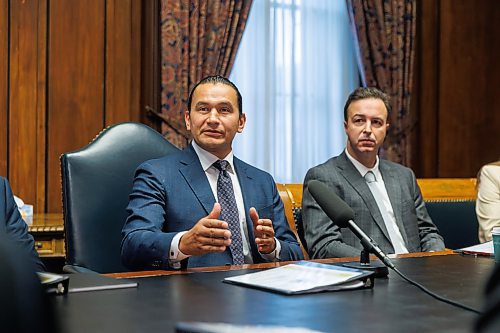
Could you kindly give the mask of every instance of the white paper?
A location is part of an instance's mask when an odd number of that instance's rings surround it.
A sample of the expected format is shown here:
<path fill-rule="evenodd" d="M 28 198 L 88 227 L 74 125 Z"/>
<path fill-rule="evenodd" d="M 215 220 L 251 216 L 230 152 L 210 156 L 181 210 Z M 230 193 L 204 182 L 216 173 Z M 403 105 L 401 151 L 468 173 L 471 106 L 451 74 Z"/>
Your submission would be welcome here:
<path fill-rule="evenodd" d="M 493 241 L 489 241 L 489 242 L 482 243 L 474 246 L 467 247 L 457 250 L 457 252 L 466 252 L 474 254 L 474 253 L 481 254 L 488 254 L 492 255 L 494 254 Z"/>
<path fill-rule="evenodd" d="M 364 282 L 357 280 L 349 282 L 345 285 L 340 285 L 347 281 L 356 278 L 364 273 L 357 271 L 351 271 L 338 267 L 330 265 L 323 265 L 327 267 L 315 267 L 308 265 L 294 264 L 290 264 L 281 267 L 233 277 L 226 278 L 225 280 L 257 287 L 261 287 L 291 293 L 318 289 L 319 290 L 336 290 L 346 288 L 353 288 L 362 286 Z"/>

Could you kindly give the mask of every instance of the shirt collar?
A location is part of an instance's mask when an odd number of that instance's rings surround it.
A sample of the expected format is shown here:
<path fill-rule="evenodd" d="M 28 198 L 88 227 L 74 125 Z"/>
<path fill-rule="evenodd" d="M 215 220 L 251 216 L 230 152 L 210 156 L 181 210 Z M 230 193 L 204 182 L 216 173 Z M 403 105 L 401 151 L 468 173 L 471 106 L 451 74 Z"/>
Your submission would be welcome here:
<path fill-rule="evenodd" d="M 200 147 L 193 139 L 192 143 L 191 143 L 200 161 L 202 168 L 205 172 L 219 159 L 218 157 Z M 233 157 L 234 157 L 232 150 L 223 160 L 225 160 L 229 163 L 230 167 L 230 168 L 229 172 L 234 173 Z"/>
<path fill-rule="evenodd" d="M 376 156 L 376 162 L 373 168 L 368 168 L 361 163 L 349 154 L 348 150 L 346 149 L 345 148 L 345 152 L 349 160 L 350 160 L 361 175 L 363 177 L 365 176 L 368 171 L 372 171 L 375 175 L 377 179 L 377 180 L 381 179 L 381 174 L 379 170 L 379 158 L 380 157 Z"/>

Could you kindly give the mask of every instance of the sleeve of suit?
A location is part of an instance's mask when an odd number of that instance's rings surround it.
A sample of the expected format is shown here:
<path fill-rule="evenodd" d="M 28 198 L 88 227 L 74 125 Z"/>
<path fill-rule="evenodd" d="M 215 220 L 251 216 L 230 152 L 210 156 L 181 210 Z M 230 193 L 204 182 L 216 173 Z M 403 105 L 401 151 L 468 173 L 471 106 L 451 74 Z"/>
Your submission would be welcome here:
<path fill-rule="evenodd" d="M 45 271 L 45 266 L 41 261 L 34 247 L 34 239 L 28 232 L 28 226 L 22 218 L 17 207 L 8 181 L 5 179 L 3 182 L 3 190 L 4 194 L 3 196 L 5 200 L 2 204 L 5 206 L 5 221 L 6 233 L 11 240 L 22 249 L 26 251 L 26 253 L 31 259 L 36 266 L 36 269 L 40 271 Z"/>
<path fill-rule="evenodd" d="M 308 190 L 307 183 L 312 180 L 317 180 L 327 185 L 334 191 L 336 187 L 333 184 L 332 179 L 326 176 L 327 173 L 318 171 L 318 166 L 309 170 L 304 181 L 302 204 L 302 217 L 304 228 L 305 237 L 308 247 L 308 252 L 312 258 L 349 257 L 360 255 L 360 250 L 344 243 L 342 239 L 342 235 L 339 227 L 331 220 L 327 216 L 316 202 Z"/>
<path fill-rule="evenodd" d="M 178 232 L 163 233 L 163 224 L 165 220 L 165 204 L 168 199 L 162 185 L 161 180 L 157 178 L 150 165 L 146 163 L 140 166 L 136 171 L 133 188 L 129 198 L 129 203 L 127 209 L 128 217 L 122 230 L 122 236 L 121 253 L 122 261 L 128 268 L 136 270 L 159 269 L 170 269 L 169 264 L 169 252 L 171 241 Z"/>
<path fill-rule="evenodd" d="M 420 241 L 421 248 L 423 252 L 434 251 L 442 251 L 445 247 L 444 242 L 442 236 L 438 234 L 438 229 L 432 221 L 428 213 L 419 187 L 416 181 L 416 178 L 413 172 L 411 172 L 412 181 L 412 185 L 414 190 L 414 199 L 417 217 L 418 226 Z"/>

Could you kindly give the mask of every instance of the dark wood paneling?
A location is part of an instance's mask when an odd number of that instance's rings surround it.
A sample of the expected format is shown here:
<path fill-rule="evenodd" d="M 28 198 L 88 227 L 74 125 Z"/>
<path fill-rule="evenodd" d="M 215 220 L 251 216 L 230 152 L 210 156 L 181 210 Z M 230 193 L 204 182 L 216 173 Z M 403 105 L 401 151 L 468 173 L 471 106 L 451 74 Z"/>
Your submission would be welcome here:
<path fill-rule="evenodd" d="M 0 176 L 7 176 L 8 168 L 7 159 L 8 161 L 8 128 L 7 124 L 8 114 L 8 65 L 9 61 L 8 40 L 9 10 L 8 0 L 1 0 L 0 3 Z"/>
<path fill-rule="evenodd" d="M 150 113 L 147 109 L 152 109 L 158 112 L 161 108 L 160 93 L 161 82 L 160 49 L 160 41 L 159 37 L 160 29 L 160 0 L 142 1 L 142 31 L 141 48 L 142 52 L 141 63 L 141 81 L 142 85 L 141 94 L 141 122 L 142 122 L 158 130 L 161 130 L 161 121 Z"/>
<path fill-rule="evenodd" d="M 415 101 L 416 111 L 419 115 L 420 141 L 419 153 L 420 159 L 417 177 L 474 177 L 481 166 L 500 157 L 500 140 L 497 133 L 500 126 L 500 101 L 497 97 L 498 93 L 498 78 L 500 74 L 500 36 L 496 25 L 500 18 L 500 7 L 495 0 L 470 1 L 466 0 L 449 0 L 435 1 L 423 0 L 419 2 L 419 29 L 417 57 L 417 74 L 418 80 Z"/>
<path fill-rule="evenodd" d="M 158 43 L 142 43 L 143 35 L 158 37 L 157 33 L 143 34 L 143 23 L 151 29 L 158 28 L 158 20 L 144 23 L 143 8 L 148 8 L 159 11 L 158 0 L 144 2 L 135 0 L 41 0 L 19 1 L 0 0 L 0 174 L 9 177 L 16 193 L 29 203 L 34 204 L 36 212 L 62 212 L 61 183 L 59 158 L 62 153 L 82 148 L 92 140 L 105 126 L 124 121 L 139 121 L 144 119 L 141 109 L 141 94 L 145 88 L 142 84 L 143 50 L 157 50 Z M 157 52 L 150 52 L 145 55 L 157 63 Z M 159 77 L 159 68 L 147 77 Z M 153 88 L 159 90 L 159 81 Z"/>
<path fill-rule="evenodd" d="M 48 195 L 47 212 L 56 212 L 61 211 L 61 189 L 60 166 L 59 158 L 62 153 L 81 148 L 91 140 L 104 126 L 104 97 L 105 21 L 105 0 L 51 0 L 50 5 L 48 79 L 48 138 L 47 147 Z"/>
<path fill-rule="evenodd" d="M 500 126 L 500 104 L 498 82 L 500 75 L 500 36 L 497 25 L 500 20 L 500 7 L 497 0 L 472 1 L 462 0 L 441 1 L 440 62 L 440 78 L 439 129 L 441 139 L 439 143 L 439 176 L 460 177 L 474 176 L 482 165 L 500 157 L 500 140 L 498 133 Z"/>
<path fill-rule="evenodd" d="M 38 31 L 38 67 L 37 71 L 38 75 L 37 84 L 37 107 L 36 111 L 37 125 L 37 135 L 36 147 L 37 155 L 36 171 L 37 175 L 36 188 L 36 192 L 35 213 L 41 213 L 45 212 L 46 204 L 46 167 L 47 155 L 46 142 L 47 120 L 47 30 L 48 32 L 47 19 L 48 11 L 47 0 L 39 0 L 38 15 L 39 26 Z"/>
<path fill-rule="evenodd" d="M 140 58 L 141 52 L 140 48 L 141 10 L 140 2 L 131 0 L 107 0 L 106 23 L 106 126 L 116 123 L 130 120 L 139 121 L 140 117 Z"/>
<path fill-rule="evenodd" d="M 10 41 L 10 76 L 9 85 L 10 89 L 9 108 L 9 178 L 14 192 L 26 202 L 32 204 L 37 203 L 37 189 L 39 185 L 43 190 L 45 181 L 44 174 L 37 173 L 38 149 L 42 149 L 41 153 L 43 158 L 45 142 L 44 137 L 38 138 L 39 127 L 42 134 L 45 127 L 45 120 L 43 116 L 45 112 L 45 97 L 38 84 L 44 85 L 45 79 L 44 65 L 45 61 L 45 12 L 40 20 L 39 10 L 45 8 L 45 1 L 11 1 Z M 43 211 L 43 197 L 41 198 L 42 207 L 36 206 L 37 211 Z M 40 111 L 42 117 L 37 117 Z M 40 144 L 37 139 L 43 140 Z"/>
<path fill-rule="evenodd" d="M 417 7 L 417 16 L 419 19 L 417 23 L 417 47 L 415 55 L 415 77 L 414 91 L 415 95 L 412 101 L 412 112 L 419 112 L 417 125 L 418 131 L 418 145 L 416 148 L 418 158 L 414 167 L 416 174 L 420 177 L 434 177 L 437 173 L 437 169 L 438 151 L 437 147 L 438 137 L 437 133 L 438 107 L 438 93 L 439 73 L 438 66 L 439 44 L 439 34 L 436 33 L 439 27 L 438 9 L 437 2 L 433 0 L 422 0 Z"/>

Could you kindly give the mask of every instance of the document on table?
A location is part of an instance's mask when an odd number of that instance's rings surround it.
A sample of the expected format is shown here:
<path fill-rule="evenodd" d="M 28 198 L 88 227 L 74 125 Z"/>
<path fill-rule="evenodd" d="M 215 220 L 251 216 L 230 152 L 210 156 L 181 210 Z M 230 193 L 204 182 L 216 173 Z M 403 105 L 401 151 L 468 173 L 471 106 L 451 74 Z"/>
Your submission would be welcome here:
<path fill-rule="evenodd" d="M 466 254 L 479 255 L 489 256 L 493 256 L 494 254 L 493 241 L 488 241 L 490 242 L 487 242 L 472 246 L 463 248 L 461 249 L 455 250 L 455 252 Z"/>
<path fill-rule="evenodd" d="M 371 288 L 373 284 L 372 272 L 332 265 L 302 261 L 297 263 L 243 275 L 225 278 L 223 282 L 238 284 L 246 286 L 269 290 L 287 294 L 296 294 L 359 288 Z"/>

